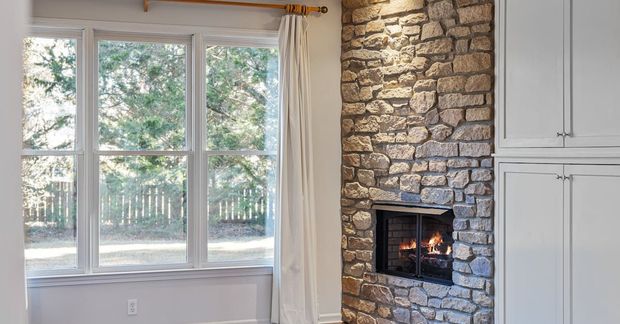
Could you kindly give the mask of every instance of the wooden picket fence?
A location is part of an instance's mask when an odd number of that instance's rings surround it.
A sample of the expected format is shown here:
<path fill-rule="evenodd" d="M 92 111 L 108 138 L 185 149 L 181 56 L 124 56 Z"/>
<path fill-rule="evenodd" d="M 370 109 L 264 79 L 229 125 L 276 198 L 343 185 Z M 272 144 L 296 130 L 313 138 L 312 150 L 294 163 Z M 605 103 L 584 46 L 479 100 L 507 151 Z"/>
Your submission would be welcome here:
<path fill-rule="evenodd" d="M 184 222 L 187 211 L 184 194 L 151 186 L 145 185 L 140 187 L 133 193 L 116 194 L 104 191 L 100 193 L 100 206 L 99 213 L 102 224 L 116 226 L 148 223 L 158 225 L 167 225 L 180 222 Z M 273 220 L 275 213 L 275 200 L 271 193 L 261 190 L 244 189 L 210 202 L 206 208 L 211 221 L 234 223 L 245 223 L 269 221 Z M 23 211 L 26 222 L 39 222 L 51 226 L 74 226 L 72 217 L 75 213 L 75 197 L 76 193 L 73 182 L 53 182 L 48 188 L 44 197 L 37 202 L 26 206 Z"/>

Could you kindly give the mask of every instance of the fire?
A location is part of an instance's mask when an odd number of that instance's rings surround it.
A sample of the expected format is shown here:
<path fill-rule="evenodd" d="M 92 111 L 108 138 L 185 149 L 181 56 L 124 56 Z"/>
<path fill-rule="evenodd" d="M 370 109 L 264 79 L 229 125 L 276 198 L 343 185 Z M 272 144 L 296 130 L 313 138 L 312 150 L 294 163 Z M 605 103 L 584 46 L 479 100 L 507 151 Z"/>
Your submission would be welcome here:
<path fill-rule="evenodd" d="M 449 245 L 445 254 L 448 255 L 450 255 L 452 252 L 452 247 L 450 246 Z"/>
<path fill-rule="evenodd" d="M 411 250 L 416 249 L 417 245 L 416 241 L 415 240 L 411 240 L 408 242 L 401 242 L 399 245 L 399 250 Z"/>
<path fill-rule="evenodd" d="M 441 234 L 439 232 L 435 232 L 431 238 L 428 243 L 428 253 L 431 254 L 441 254 L 441 252 L 436 248 L 443 243 L 443 239 Z"/>

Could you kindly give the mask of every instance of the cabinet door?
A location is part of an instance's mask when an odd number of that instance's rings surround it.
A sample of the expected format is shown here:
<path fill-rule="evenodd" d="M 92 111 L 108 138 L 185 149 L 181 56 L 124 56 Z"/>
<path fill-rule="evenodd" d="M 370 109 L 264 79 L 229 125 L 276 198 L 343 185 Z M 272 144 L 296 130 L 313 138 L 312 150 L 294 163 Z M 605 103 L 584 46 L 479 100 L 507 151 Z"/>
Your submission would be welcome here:
<path fill-rule="evenodd" d="M 564 74 L 564 0 L 505 0 L 500 3 L 500 46 L 499 64 L 501 77 L 499 98 L 500 142 L 500 147 L 563 147 L 563 139 L 556 133 L 563 132 Z"/>
<path fill-rule="evenodd" d="M 620 212 L 618 208 L 618 203 L 620 188 L 620 166 L 566 166 L 566 174 L 571 176 L 570 187 L 570 216 L 572 220 L 571 253 L 572 274 L 570 282 L 571 289 L 570 294 L 572 302 L 568 305 L 571 310 L 572 324 L 609 323 L 617 323 L 620 316 L 620 280 L 618 274 L 620 263 L 617 239 L 620 226 Z"/>
<path fill-rule="evenodd" d="M 617 96 L 620 92 L 620 83 L 618 79 L 620 75 L 620 42 L 618 38 L 620 34 L 620 0 L 572 0 L 572 107 L 567 115 L 567 130 L 572 136 L 566 138 L 566 146 L 575 147 L 620 146 L 620 103 Z"/>
<path fill-rule="evenodd" d="M 500 164 L 499 194 L 500 193 L 498 225 L 498 298 L 499 313 L 498 323 L 507 324 L 561 324 L 563 320 L 562 308 L 563 296 L 563 181 L 557 177 L 562 174 L 564 168 L 560 165 Z"/>

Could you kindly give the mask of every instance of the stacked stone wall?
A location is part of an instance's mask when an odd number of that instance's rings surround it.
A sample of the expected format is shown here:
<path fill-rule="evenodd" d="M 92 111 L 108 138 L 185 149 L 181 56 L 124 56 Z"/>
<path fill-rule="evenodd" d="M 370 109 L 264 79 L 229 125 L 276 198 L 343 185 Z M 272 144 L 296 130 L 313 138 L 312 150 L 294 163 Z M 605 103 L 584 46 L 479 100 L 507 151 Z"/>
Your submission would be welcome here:
<path fill-rule="evenodd" d="M 412 323 L 492 323 L 494 297 L 493 274 L 493 163 L 491 158 L 493 138 L 493 2 L 486 0 L 343 0 L 342 57 L 342 186 L 343 320 L 347 323 L 373 324 Z M 418 205 L 453 207 L 455 214 L 453 286 L 446 286 L 375 273 L 374 263 L 374 215 L 371 209 L 373 202 L 388 201 Z"/>

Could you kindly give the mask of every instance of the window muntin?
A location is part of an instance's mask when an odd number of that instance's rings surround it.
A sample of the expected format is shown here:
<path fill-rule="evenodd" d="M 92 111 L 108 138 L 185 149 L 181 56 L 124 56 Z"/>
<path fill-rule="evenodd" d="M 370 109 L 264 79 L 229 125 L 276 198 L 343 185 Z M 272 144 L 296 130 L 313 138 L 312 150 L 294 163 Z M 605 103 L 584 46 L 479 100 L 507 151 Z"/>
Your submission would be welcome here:
<path fill-rule="evenodd" d="M 248 62 L 238 58 L 236 69 L 252 77 L 243 88 L 228 88 L 238 92 L 222 101 L 248 103 L 228 111 L 249 120 L 217 120 L 204 108 L 209 100 L 205 92 L 197 93 L 195 89 L 213 89 L 216 82 L 210 85 L 205 70 L 198 71 L 193 68 L 209 61 L 207 47 L 197 51 L 189 37 L 161 36 L 144 34 L 95 32 L 87 28 L 82 32 L 57 29 L 36 29 L 40 39 L 71 40 L 75 45 L 74 67 L 75 99 L 71 103 L 76 109 L 67 119 L 74 124 L 64 134 L 73 132 L 70 145 L 37 149 L 24 143 L 23 164 L 37 165 L 35 158 L 59 159 L 62 168 L 34 170 L 24 174 L 24 178 L 33 178 L 33 174 L 45 171 L 68 182 L 63 190 L 72 192 L 72 206 L 66 214 L 74 223 L 64 223 L 72 229 L 73 241 L 66 241 L 55 254 L 41 250 L 29 254 L 34 261 L 28 269 L 29 276 L 51 276 L 69 274 L 143 270 L 201 268 L 243 265 L 268 265 L 272 263 L 273 253 L 279 130 L 277 51 L 273 39 L 267 45 L 248 38 L 247 45 L 219 47 L 232 55 L 265 58 Z M 130 51 L 150 46 L 164 48 L 170 63 L 165 70 L 177 76 L 165 79 L 168 84 L 147 92 L 149 68 L 136 65 L 120 68 L 114 64 L 102 69 L 101 53 L 120 47 Z M 209 228 L 209 223 L 220 224 L 221 220 L 210 221 L 209 203 L 225 197 L 239 198 L 244 191 L 247 214 L 261 211 L 263 220 L 241 224 L 241 234 L 259 232 L 262 236 L 223 237 Z M 149 213 L 139 230 L 125 231 L 120 235 L 109 230 L 116 224 L 106 214 L 106 207 L 121 210 L 120 219 L 131 225 L 141 203 L 135 196 L 162 188 L 171 191 L 170 213 Z M 132 119 L 137 128 L 154 123 L 143 115 L 158 110 L 169 114 L 160 124 L 162 132 L 143 134 L 125 127 L 127 136 L 120 133 L 112 135 L 111 124 L 104 126 L 119 106 L 127 113 L 142 112 L 133 117 L 124 114 L 124 119 Z M 125 72 L 147 77 L 136 77 L 134 92 L 128 83 L 121 88 L 103 88 L 100 72 L 111 74 Z M 217 178 L 231 177 L 227 167 L 240 172 L 231 179 L 238 183 L 239 191 L 214 181 L 209 184 L 210 172 Z M 114 205 L 103 206 L 106 194 L 125 195 L 134 191 L 133 203 L 116 200 Z M 215 142 L 218 130 L 211 127 L 213 136 L 208 135 L 209 122 L 226 124 L 219 129 L 221 139 L 217 147 L 207 149 L 207 142 Z M 153 94 L 174 94 L 159 106 L 153 106 Z M 252 91 L 265 97 L 259 104 L 242 91 Z M 170 172 L 151 171 L 149 159 L 160 160 L 158 167 Z M 138 184 L 150 178 L 150 190 Z M 48 267 L 40 267 L 41 256 L 47 259 Z M 183 87 L 181 91 L 166 91 L 165 87 Z M 110 104 L 111 98 L 120 99 L 120 105 Z M 211 60 L 210 67 L 225 71 Z M 118 181 L 119 174 L 132 180 Z M 116 45 L 102 50 L 103 43 Z M 220 196 L 211 198 L 208 189 Z M 170 224 L 165 225 L 160 220 L 169 218 Z M 122 84 L 106 80 L 105 85 Z M 234 44 L 243 44 L 242 39 L 236 39 Z M 242 64 L 257 64 L 250 69 Z M 249 211 L 250 203 L 259 206 Z M 100 115 L 100 109 L 106 110 L 106 116 Z M 127 172 L 127 165 L 132 165 L 132 172 Z M 257 239 L 259 244 L 246 244 Z M 137 103 L 146 103 L 136 108 Z"/>

